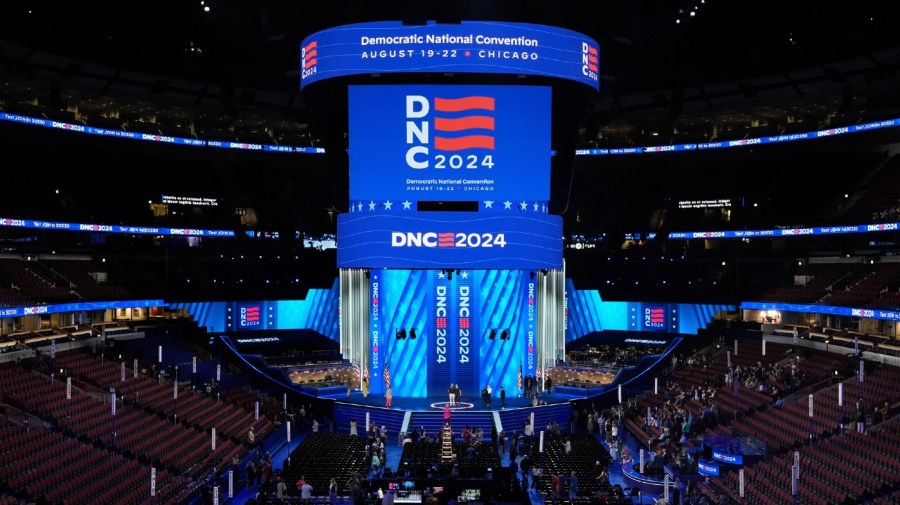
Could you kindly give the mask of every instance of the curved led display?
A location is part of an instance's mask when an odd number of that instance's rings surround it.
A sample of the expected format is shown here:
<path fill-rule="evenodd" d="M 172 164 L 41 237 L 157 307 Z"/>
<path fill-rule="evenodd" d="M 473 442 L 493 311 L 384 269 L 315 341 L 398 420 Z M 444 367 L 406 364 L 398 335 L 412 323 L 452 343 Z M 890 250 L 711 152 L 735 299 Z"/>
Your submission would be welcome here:
<path fill-rule="evenodd" d="M 558 269 L 562 267 L 562 218 L 559 216 L 524 212 L 507 215 L 480 215 L 480 213 L 442 212 L 430 217 L 415 213 L 352 213 L 338 215 L 338 237 L 337 264 L 339 268 L 404 268 L 451 269 L 461 268 L 478 269 Z"/>
<path fill-rule="evenodd" d="M 464 21 L 458 24 L 441 24 L 431 21 L 424 25 L 404 25 L 399 20 L 351 24 L 322 30 L 304 39 L 301 44 L 301 88 L 324 79 L 367 74 L 396 73 L 464 73 L 530 75 L 565 79 L 588 85 L 594 90 L 599 90 L 599 48 L 597 42 L 584 34 L 557 27 L 523 23 L 476 21 Z"/>

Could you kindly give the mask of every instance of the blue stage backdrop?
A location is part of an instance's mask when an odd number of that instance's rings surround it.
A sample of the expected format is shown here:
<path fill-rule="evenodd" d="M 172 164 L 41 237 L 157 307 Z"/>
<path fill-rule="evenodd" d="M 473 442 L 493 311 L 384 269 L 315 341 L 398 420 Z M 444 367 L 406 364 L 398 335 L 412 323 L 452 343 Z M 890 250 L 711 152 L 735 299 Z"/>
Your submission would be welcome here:
<path fill-rule="evenodd" d="M 371 393 L 384 393 L 384 366 L 388 367 L 394 395 L 416 397 L 446 394 L 449 383 L 459 383 L 465 397 L 477 399 L 479 391 L 489 383 L 496 393 L 502 384 L 508 395 L 517 395 L 517 376 L 521 366 L 523 376 L 534 375 L 539 356 L 535 347 L 538 304 L 534 294 L 536 283 L 528 270 L 429 270 L 383 269 L 370 272 L 370 319 L 372 340 L 370 359 Z M 718 311 L 736 311 L 732 305 L 625 302 L 603 302 L 596 290 L 576 290 L 571 280 L 567 280 L 565 329 L 567 343 L 595 331 L 612 330 L 643 331 L 694 334 L 709 323 Z M 260 326 L 273 329 L 312 329 L 339 341 L 339 283 L 337 279 L 330 290 L 311 289 L 306 299 L 248 302 L 168 303 L 169 309 L 185 309 L 202 326 L 216 332 L 225 332 L 229 311 L 259 308 Z M 405 338 L 397 339 L 398 330 L 405 330 Z M 243 328 L 238 323 L 231 332 Z M 257 325 L 244 329 L 261 329 Z"/>
<path fill-rule="evenodd" d="M 378 306 L 378 316 L 373 327 L 374 314 L 370 312 L 370 333 L 373 339 L 377 330 L 380 342 L 378 346 L 372 345 L 370 352 L 371 393 L 384 393 L 384 367 L 387 363 L 391 379 L 393 393 L 398 396 L 426 397 L 426 385 L 421 374 L 426 369 L 430 340 L 427 336 L 429 287 L 431 272 L 422 270 L 373 270 L 370 274 L 370 289 L 374 296 L 376 283 L 378 287 L 378 297 L 371 297 L 371 303 Z M 404 329 L 406 338 L 398 341 L 396 333 Z M 410 338 L 413 328 L 418 338 Z"/>
<path fill-rule="evenodd" d="M 603 301 L 597 290 L 576 290 L 571 279 L 566 279 L 565 336 L 568 343 L 592 332 L 608 330 L 647 331 L 661 331 L 683 334 L 695 334 L 701 329 L 706 327 L 719 311 L 735 312 L 738 308 L 734 305 L 712 304 L 655 303 L 616 301 Z"/>
<path fill-rule="evenodd" d="M 200 327 L 212 332 L 269 329 L 312 329 L 336 341 L 340 340 L 339 327 L 339 280 L 336 279 L 331 289 L 310 289 L 305 300 L 279 300 L 261 301 L 253 303 L 243 302 L 210 301 L 202 302 L 173 302 L 164 304 L 171 310 L 184 310 L 191 315 Z M 273 321 L 264 326 L 228 328 L 228 309 L 243 306 L 272 307 Z"/>
<path fill-rule="evenodd" d="M 384 366 L 388 367 L 393 391 L 397 396 L 417 397 L 445 395 L 450 384 L 458 384 L 467 398 L 476 397 L 488 383 L 497 391 L 502 384 L 509 394 L 516 394 L 517 374 L 521 363 L 524 375 L 533 374 L 536 361 L 534 345 L 536 318 L 535 282 L 523 271 L 497 270 L 473 270 L 434 271 L 385 269 L 372 271 L 370 277 L 371 302 L 370 313 L 371 348 L 370 361 L 371 393 L 384 392 Z M 397 338 L 402 329 L 404 338 Z"/>

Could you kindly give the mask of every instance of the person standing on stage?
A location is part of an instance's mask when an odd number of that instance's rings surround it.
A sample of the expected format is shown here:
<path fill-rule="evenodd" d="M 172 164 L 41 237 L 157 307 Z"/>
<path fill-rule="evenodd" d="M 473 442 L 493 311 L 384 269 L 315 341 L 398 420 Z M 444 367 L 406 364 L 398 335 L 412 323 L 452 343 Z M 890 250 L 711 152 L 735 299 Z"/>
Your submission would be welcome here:
<path fill-rule="evenodd" d="M 387 409 L 391 407 L 393 394 L 392 393 L 392 387 L 388 386 L 385 393 L 386 405 Z"/>
<path fill-rule="evenodd" d="M 490 384 L 487 384 L 485 390 L 486 388 L 487 398 L 487 407 L 490 408 L 492 404 L 492 388 Z"/>
<path fill-rule="evenodd" d="M 506 395 L 505 390 L 501 384 L 500 388 L 499 397 L 500 395 L 501 410 L 505 409 L 505 403 Z"/>
<path fill-rule="evenodd" d="M 455 384 L 454 389 L 455 387 L 455 402 L 458 403 L 461 401 L 462 394 L 461 391 L 459 384 Z"/>
<path fill-rule="evenodd" d="M 451 383 L 448 389 L 449 401 L 449 403 L 451 406 L 455 404 L 456 399 L 455 388 L 454 384 Z"/>

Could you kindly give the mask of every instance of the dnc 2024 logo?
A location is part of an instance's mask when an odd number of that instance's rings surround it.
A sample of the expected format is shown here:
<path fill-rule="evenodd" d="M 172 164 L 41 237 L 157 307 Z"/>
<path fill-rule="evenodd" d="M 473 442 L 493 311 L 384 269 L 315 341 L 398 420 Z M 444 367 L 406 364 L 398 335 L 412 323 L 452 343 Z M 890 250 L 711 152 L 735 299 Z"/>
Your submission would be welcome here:
<path fill-rule="evenodd" d="M 427 97 L 423 95 L 407 95 L 405 99 L 405 141 L 408 147 L 405 156 L 406 165 L 413 169 L 420 170 L 431 168 L 440 169 L 463 169 L 494 168 L 493 152 L 495 147 L 495 98 L 488 96 L 470 96 L 455 98 Z"/>
<path fill-rule="evenodd" d="M 241 328 L 247 328 L 259 326 L 261 325 L 261 308 L 257 305 L 252 306 L 242 306 L 239 310 L 239 317 L 238 321 Z"/>
<path fill-rule="evenodd" d="M 644 307 L 644 328 L 661 329 L 665 329 L 665 308 L 657 306 Z"/>
<path fill-rule="evenodd" d="M 301 79 L 305 79 L 316 74 L 317 68 L 317 60 L 318 52 L 316 40 L 313 40 L 301 48 Z"/>

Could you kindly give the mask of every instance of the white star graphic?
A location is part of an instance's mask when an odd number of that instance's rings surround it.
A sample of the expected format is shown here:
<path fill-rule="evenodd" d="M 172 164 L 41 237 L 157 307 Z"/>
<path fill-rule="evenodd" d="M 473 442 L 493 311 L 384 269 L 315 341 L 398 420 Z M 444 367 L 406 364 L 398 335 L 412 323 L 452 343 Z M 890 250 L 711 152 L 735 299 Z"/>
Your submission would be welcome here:
<path fill-rule="evenodd" d="M 439 279 L 443 279 L 445 276 L 445 275 L 444 271 L 440 271 L 439 274 Z"/>
<path fill-rule="evenodd" d="M 492 208 L 494 201 L 484 201 L 485 208 Z"/>
<path fill-rule="evenodd" d="M 509 209 L 511 209 L 512 202 L 511 202 L 508 200 L 503 202 L 504 206 L 504 210 Z"/>
<path fill-rule="evenodd" d="M 522 211 L 528 210 L 527 209 L 527 202 L 523 201 L 520 203 L 520 207 Z"/>
<path fill-rule="evenodd" d="M 537 212 L 539 207 L 538 203 L 535 202 L 533 205 L 533 211 L 536 212 Z"/>
<path fill-rule="evenodd" d="M 402 202 L 403 208 L 403 210 L 407 210 L 411 209 L 411 202 L 407 200 L 407 201 Z"/>
<path fill-rule="evenodd" d="M 363 202 L 359 202 L 358 205 L 358 211 L 362 211 L 363 204 L 361 203 Z"/>
<path fill-rule="evenodd" d="M 388 210 L 392 210 L 392 208 L 393 202 L 389 201 L 385 201 L 384 204 L 385 209 Z"/>
<path fill-rule="evenodd" d="M 370 202 L 368 205 L 370 211 L 374 211 L 376 206 L 376 205 L 374 201 L 370 201 Z"/>
<path fill-rule="evenodd" d="M 462 271 L 460 275 L 462 279 L 468 279 L 469 275 L 469 273 L 465 271 Z"/>

